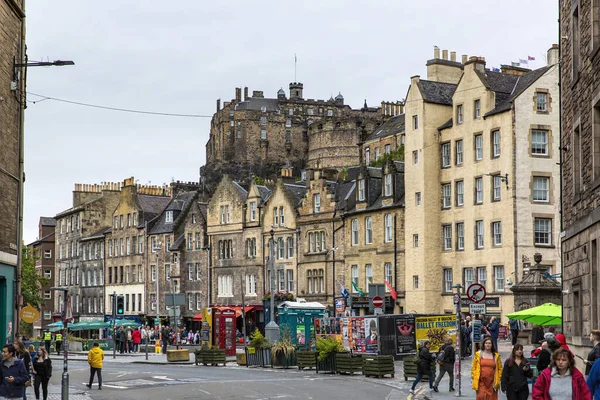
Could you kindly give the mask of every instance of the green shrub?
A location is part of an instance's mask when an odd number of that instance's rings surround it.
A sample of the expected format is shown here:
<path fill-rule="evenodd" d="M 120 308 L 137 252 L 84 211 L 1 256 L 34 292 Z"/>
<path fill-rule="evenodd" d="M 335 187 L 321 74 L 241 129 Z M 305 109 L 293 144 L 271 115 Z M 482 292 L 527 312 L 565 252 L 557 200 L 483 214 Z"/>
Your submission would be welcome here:
<path fill-rule="evenodd" d="M 334 338 L 330 337 L 326 338 L 318 338 L 316 344 L 316 349 L 318 353 L 318 360 L 321 361 L 325 360 L 328 356 L 337 352 L 344 352 L 345 350 L 342 344 Z"/>
<path fill-rule="evenodd" d="M 250 335 L 251 340 L 250 343 L 250 347 L 252 347 L 256 349 L 267 349 L 271 347 L 269 341 L 260 332 L 257 327 L 254 332 Z"/>

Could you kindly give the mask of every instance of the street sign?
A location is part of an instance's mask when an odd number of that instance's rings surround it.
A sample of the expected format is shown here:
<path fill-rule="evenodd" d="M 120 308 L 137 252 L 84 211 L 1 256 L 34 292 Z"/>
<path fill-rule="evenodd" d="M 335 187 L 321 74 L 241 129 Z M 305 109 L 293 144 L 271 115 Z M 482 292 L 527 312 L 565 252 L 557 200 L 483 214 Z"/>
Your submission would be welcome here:
<path fill-rule="evenodd" d="M 486 296 L 486 290 L 484 286 L 478 283 L 474 283 L 469 286 L 467 290 L 467 296 L 472 302 L 477 303 L 481 302 Z"/>
<path fill-rule="evenodd" d="M 166 294 L 165 295 L 165 305 L 168 306 L 182 306 L 186 304 L 185 301 L 185 295 L 184 293 L 180 293 L 174 294 L 168 293 Z"/>
<path fill-rule="evenodd" d="M 384 301 L 382 297 L 380 296 L 374 296 L 371 301 L 374 308 L 382 308 L 384 304 Z"/>
<path fill-rule="evenodd" d="M 383 313 L 383 309 L 381 308 L 374 308 L 374 315 L 382 315 Z"/>
<path fill-rule="evenodd" d="M 453 297 L 454 306 L 455 305 L 457 305 L 460 301 L 460 295 L 457 293 L 455 293 Z"/>
<path fill-rule="evenodd" d="M 486 304 L 482 303 L 471 303 L 469 306 L 469 310 L 471 315 L 484 314 L 486 314 Z"/>

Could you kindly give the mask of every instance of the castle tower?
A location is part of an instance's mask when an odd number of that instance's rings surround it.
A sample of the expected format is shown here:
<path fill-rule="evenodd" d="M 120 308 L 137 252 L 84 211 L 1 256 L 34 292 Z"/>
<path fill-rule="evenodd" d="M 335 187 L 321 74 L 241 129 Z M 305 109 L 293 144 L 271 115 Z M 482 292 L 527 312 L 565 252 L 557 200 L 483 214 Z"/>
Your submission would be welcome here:
<path fill-rule="evenodd" d="M 303 84 L 299 82 L 293 82 L 289 84 L 290 92 L 290 99 L 303 99 Z"/>

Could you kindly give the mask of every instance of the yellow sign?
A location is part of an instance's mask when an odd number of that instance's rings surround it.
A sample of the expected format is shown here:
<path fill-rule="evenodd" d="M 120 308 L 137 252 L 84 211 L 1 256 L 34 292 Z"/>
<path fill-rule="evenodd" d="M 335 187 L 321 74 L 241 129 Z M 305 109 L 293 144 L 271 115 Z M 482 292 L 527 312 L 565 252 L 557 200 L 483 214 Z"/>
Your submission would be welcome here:
<path fill-rule="evenodd" d="M 39 311 L 29 304 L 28 305 L 20 310 L 20 317 L 24 322 L 28 323 L 32 323 L 40 319 L 40 315 Z"/>
<path fill-rule="evenodd" d="M 457 331 L 456 322 L 456 317 L 452 315 L 417 317 L 415 320 L 416 329 L 415 333 L 416 335 L 417 347 L 420 348 L 426 340 L 429 340 L 431 345 L 430 352 L 437 352 L 448 337 L 452 337 L 454 345 L 456 342 L 456 335 Z"/>

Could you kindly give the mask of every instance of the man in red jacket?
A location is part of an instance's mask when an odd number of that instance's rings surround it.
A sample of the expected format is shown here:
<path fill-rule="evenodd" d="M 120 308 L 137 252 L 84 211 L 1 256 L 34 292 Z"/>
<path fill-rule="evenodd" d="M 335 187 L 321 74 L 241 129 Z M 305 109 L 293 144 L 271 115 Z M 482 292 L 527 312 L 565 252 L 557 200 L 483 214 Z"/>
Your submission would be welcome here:
<path fill-rule="evenodd" d="M 140 329 L 138 326 L 132 333 L 133 351 L 135 352 L 139 352 L 139 345 L 141 341 L 141 334 Z"/>

